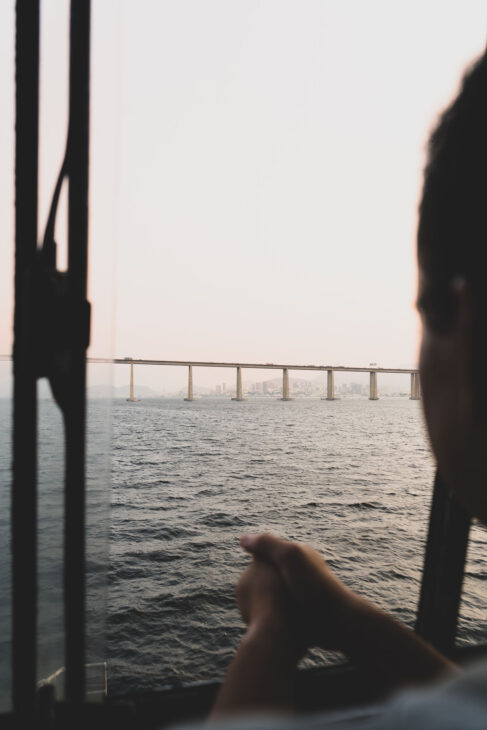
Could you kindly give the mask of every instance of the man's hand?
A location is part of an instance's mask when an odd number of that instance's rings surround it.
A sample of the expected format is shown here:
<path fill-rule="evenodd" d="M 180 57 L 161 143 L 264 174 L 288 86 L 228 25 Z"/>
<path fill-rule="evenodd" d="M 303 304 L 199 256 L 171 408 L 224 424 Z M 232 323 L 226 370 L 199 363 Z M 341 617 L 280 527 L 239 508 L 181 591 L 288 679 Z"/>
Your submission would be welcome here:
<path fill-rule="evenodd" d="M 378 683 L 387 691 L 410 684 L 420 684 L 434 680 L 456 669 L 451 662 L 409 629 L 350 590 L 334 575 L 318 552 L 308 546 L 283 540 L 268 534 L 242 536 L 241 544 L 244 549 L 273 566 L 278 572 L 290 597 L 297 606 L 297 623 L 293 624 L 295 633 L 303 633 L 306 647 L 317 646 L 328 649 L 341 649 L 354 661 L 376 675 Z"/>
<path fill-rule="evenodd" d="M 350 626 L 361 599 L 344 585 L 333 573 L 319 553 L 307 545 L 287 541 L 268 534 L 255 535 L 244 535 L 240 541 L 243 548 L 275 569 L 282 581 L 285 592 L 281 586 L 274 584 L 276 592 L 280 588 L 280 603 L 282 612 L 288 606 L 288 620 L 292 621 L 290 628 L 294 634 L 301 637 L 307 647 L 314 646 L 329 649 L 345 649 L 350 633 Z"/>
<path fill-rule="evenodd" d="M 255 558 L 242 575 L 236 587 L 236 598 L 241 614 L 248 625 L 248 629 L 228 670 L 214 706 L 211 719 L 230 714 L 254 712 L 286 712 L 291 709 L 293 701 L 294 674 L 302 651 L 291 628 L 290 610 L 293 604 L 277 571 L 270 563 Z"/>
<path fill-rule="evenodd" d="M 243 535 L 241 545 L 255 557 L 242 576 L 236 588 L 237 601 L 241 612 L 249 627 L 229 668 L 213 709 L 212 718 L 238 712 L 284 711 L 292 706 L 293 682 L 296 665 L 303 648 L 314 645 L 329 649 L 336 648 L 343 650 L 368 672 L 373 674 L 384 693 L 412 684 L 421 684 L 435 680 L 454 669 L 449 661 L 410 630 L 345 587 L 329 568 L 321 556 L 309 546 L 293 543 L 266 534 L 257 536 Z"/>
<path fill-rule="evenodd" d="M 269 620 L 284 624 L 286 620 L 285 616 L 286 612 L 285 605 L 284 585 L 275 568 L 270 563 L 255 558 L 242 574 L 236 586 L 235 591 L 238 607 L 245 622 L 249 625 Z"/>
<path fill-rule="evenodd" d="M 288 648 L 290 653 L 299 658 L 304 652 L 301 635 L 297 629 L 299 623 L 296 604 L 275 567 L 257 557 L 251 563 L 243 573 L 236 586 L 235 591 L 238 607 L 244 620 L 248 624 L 249 630 L 253 635 L 267 633 L 280 634 L 281 640 Z"/>

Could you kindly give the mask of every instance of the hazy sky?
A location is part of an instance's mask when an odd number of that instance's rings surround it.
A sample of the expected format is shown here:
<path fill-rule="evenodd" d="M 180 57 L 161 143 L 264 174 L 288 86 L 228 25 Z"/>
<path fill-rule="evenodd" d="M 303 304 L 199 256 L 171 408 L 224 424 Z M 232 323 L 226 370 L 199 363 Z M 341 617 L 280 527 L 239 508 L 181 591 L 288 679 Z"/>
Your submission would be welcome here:
<path fill-rule="evenodd" d="M 414 235 L 425 140 L 439 110 L 455 92 L 463 67 L 484 49 L 487 26 L 487 6 L 484 1 L 291 0 L 93 0 L 93 54 L 90 294 L 94 308 L 93 354 L 156 358 L 310 363 L 414 365 L 417 353 L 418 325 L 413 306 L 415 291 Z M 65 140 L 67 69 L 67 0 L 44 0 L 41 129 L 41 220 L 43 224 Z M 0 292 L 2 311 L 0 352 L 11 350 L 11 293 L 13 221 L 13 1 L 0 4 L 0 204 L 3 238 Z M 146 370 L 144 383 L 168 387 L 184 380 L 184 372 Z M 222 382 L 221 372 L 198 373 L 202 383 Z M 64 228 L 60 219 L 57 236 L 62 244 Z M 128 378 L 125 370 L 115 375 L 118 382 Z"/>

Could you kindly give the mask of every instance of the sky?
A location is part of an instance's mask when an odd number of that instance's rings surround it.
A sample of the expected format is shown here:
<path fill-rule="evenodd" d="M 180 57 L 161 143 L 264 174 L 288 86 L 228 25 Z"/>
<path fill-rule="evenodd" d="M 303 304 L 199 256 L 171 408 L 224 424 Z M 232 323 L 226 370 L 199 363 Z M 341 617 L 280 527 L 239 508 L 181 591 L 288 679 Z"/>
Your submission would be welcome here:
<path fill-rule="evenodd" d="M 94 313 L 91 352 L 93 356 L 361 365 L 376 362 L 385 367 L 416 365 L 420 324 L 414 309 L 416 278 L 414 251 L 417 208 L 427 135 L 439 113 L 457 89 L 463 69 L 486 46 L 487 6 L 483 1 L 292 0 L 93 0 L 90 226 L 90 296 Z M 40 238 L 66 137 L 68 3 L 64 0 L 43 0 L 41 89 Z M 0 207 L 2 230 L 0 354 L 11 350 L 13 236 L 14 2 L 4 0 L 0 5 Z M 144 384 L 161 389 L 181 386 L 187 377 L 183 369 L 140 370 Z M 65 247 L 65 206 L 61 208 L 56 232 L 63 262 Z M 203 386 L 223 381 L 220 370 L 194 373 Z M 127 382 L 127 369 L 115 369 L 115 383 Z"/>

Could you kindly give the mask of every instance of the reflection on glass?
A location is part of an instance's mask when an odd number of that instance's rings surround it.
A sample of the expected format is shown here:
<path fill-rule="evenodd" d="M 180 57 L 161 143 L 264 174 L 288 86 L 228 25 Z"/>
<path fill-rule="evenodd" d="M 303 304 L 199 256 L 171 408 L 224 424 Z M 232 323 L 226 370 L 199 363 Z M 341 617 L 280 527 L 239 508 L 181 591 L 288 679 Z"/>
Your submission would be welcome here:
<path fill-rule="evenodd" d="M 93 0 L 92 5 L 91 61 L 90 184 L 89 262 L 88 293 L 92 306 L 92 324 L 88 357 L 113 358 L 113 343 L 115 254 L 119 206 L 119 185 L 121 102 L 120 97 L 122 70 L 121 55 L 121 29 L 123 6 L 118 0 Z M 107 652 L 105 627 L 106 619 L 106 586 L 109 557 L 108 543 L 109 529 L 111 450 L 112 364 L 89 363 L 87 371 L 87 445 L 86 484 L 87 608 L 87 643 L 86 650 L 88 699 L 93 700 L 103 697 L 107 690 L 110 670 L 110 658 Z"/>
<path fill-rule="evenodd" d="M 61 700 L 64 695 L 64 621 L 63 596 L 64 496 L 64 427 L 61 412 L 52 397 L 47 382 L 44 380 L 39 383 L 38 392 L 38 623 L 38 681 L 43 681 L 55 674 L 56 697 Z"/>
<path fill-rule="evenodd" d="M 107 690 L 107 680 L 109 668 L 107 662 L 105 626 L 106 622 L 106 584 L 108 560 L 110 489 L 111 403 L 111 365 L 92 364 L 88 368 L 87 436 L 86 527 L 86 569 L 87 591 L 86 601 L 87 611 L 87 644 L 86 649 L 87 671 L 87 688 L 88 698 L 92 700 L 103 697 Z M 91 388 L 90 383 L 95 378 L 96 387 Z"/>
<path fill-rule="evenodd" d="M 45 384 L 41 382 L 39 404 L 39 431 L 38 510 L 39 528 L 38 546 L 39 594 L 38 625 L 39 636 L 38 681 L 49 681 L 54 684 L 59 700 L 64 696 L 64 663 L 63 561 L 64 477 L 64 433 L 61 413 L 49 393 Z M 87 693 L 90 700 L 101 698 L 106 692 L 106 659 L 105 634 L 110 478 L 111 402 L 110 397 L 111 365 L 91 365 L 88 369 L 86 507 L 86 628 L 87 632 L 86 659 Z M 90 374 L 96 369 L 96 386 L 93 390 L 95 397 L 90 397 Z M 102 387 L 105 397 L 100 397 Z M 106 386 L 99 385 L 104 379 Z"/>

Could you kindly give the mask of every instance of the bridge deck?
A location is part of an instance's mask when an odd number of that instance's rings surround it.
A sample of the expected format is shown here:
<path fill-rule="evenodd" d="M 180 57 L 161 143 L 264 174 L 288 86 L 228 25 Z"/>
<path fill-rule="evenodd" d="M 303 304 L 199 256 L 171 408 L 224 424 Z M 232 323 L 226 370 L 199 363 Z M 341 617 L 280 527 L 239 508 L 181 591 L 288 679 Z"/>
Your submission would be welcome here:
<path fill-rule="evenodd" d="M 408 374 L 419 373 L 418 368 L 395 368 L 363 366 L 323 365 L 311 365 L 268 363 L 220 362 L 212 361 L 155 360 L 151 359 L 113 358 L 100 358 L 90 357 L 86 359 L 90 363 L 109 363 L 127 365 L 183 366 L 229 368 L 266 369 L 302 371 L 320 371 L 369 372 L 400 374 Z M 12 359 L 10 355 L 0 355 L 0 361 L 8 361 Z"/>
<path fill-rule="evenodd" d="M 144 359 L 118 358 L 111 359 L 107 358 L 88 358 L 88 362 L 99 362 L 119 364 L 177 366 L 209 367 L 228 368 L 267 369 L 283 370 L 284 369 L 296 371 L 326 371 L 331 370 L 336 372 L 340 371 L 351 372 L 368 372 L 410 374 L 419 372 L 418 369 L 357 366 L 329 365 L 302 365 L 298 364 L 264 363 L 227 362 L 205 361 L 161 360 Z"/>

